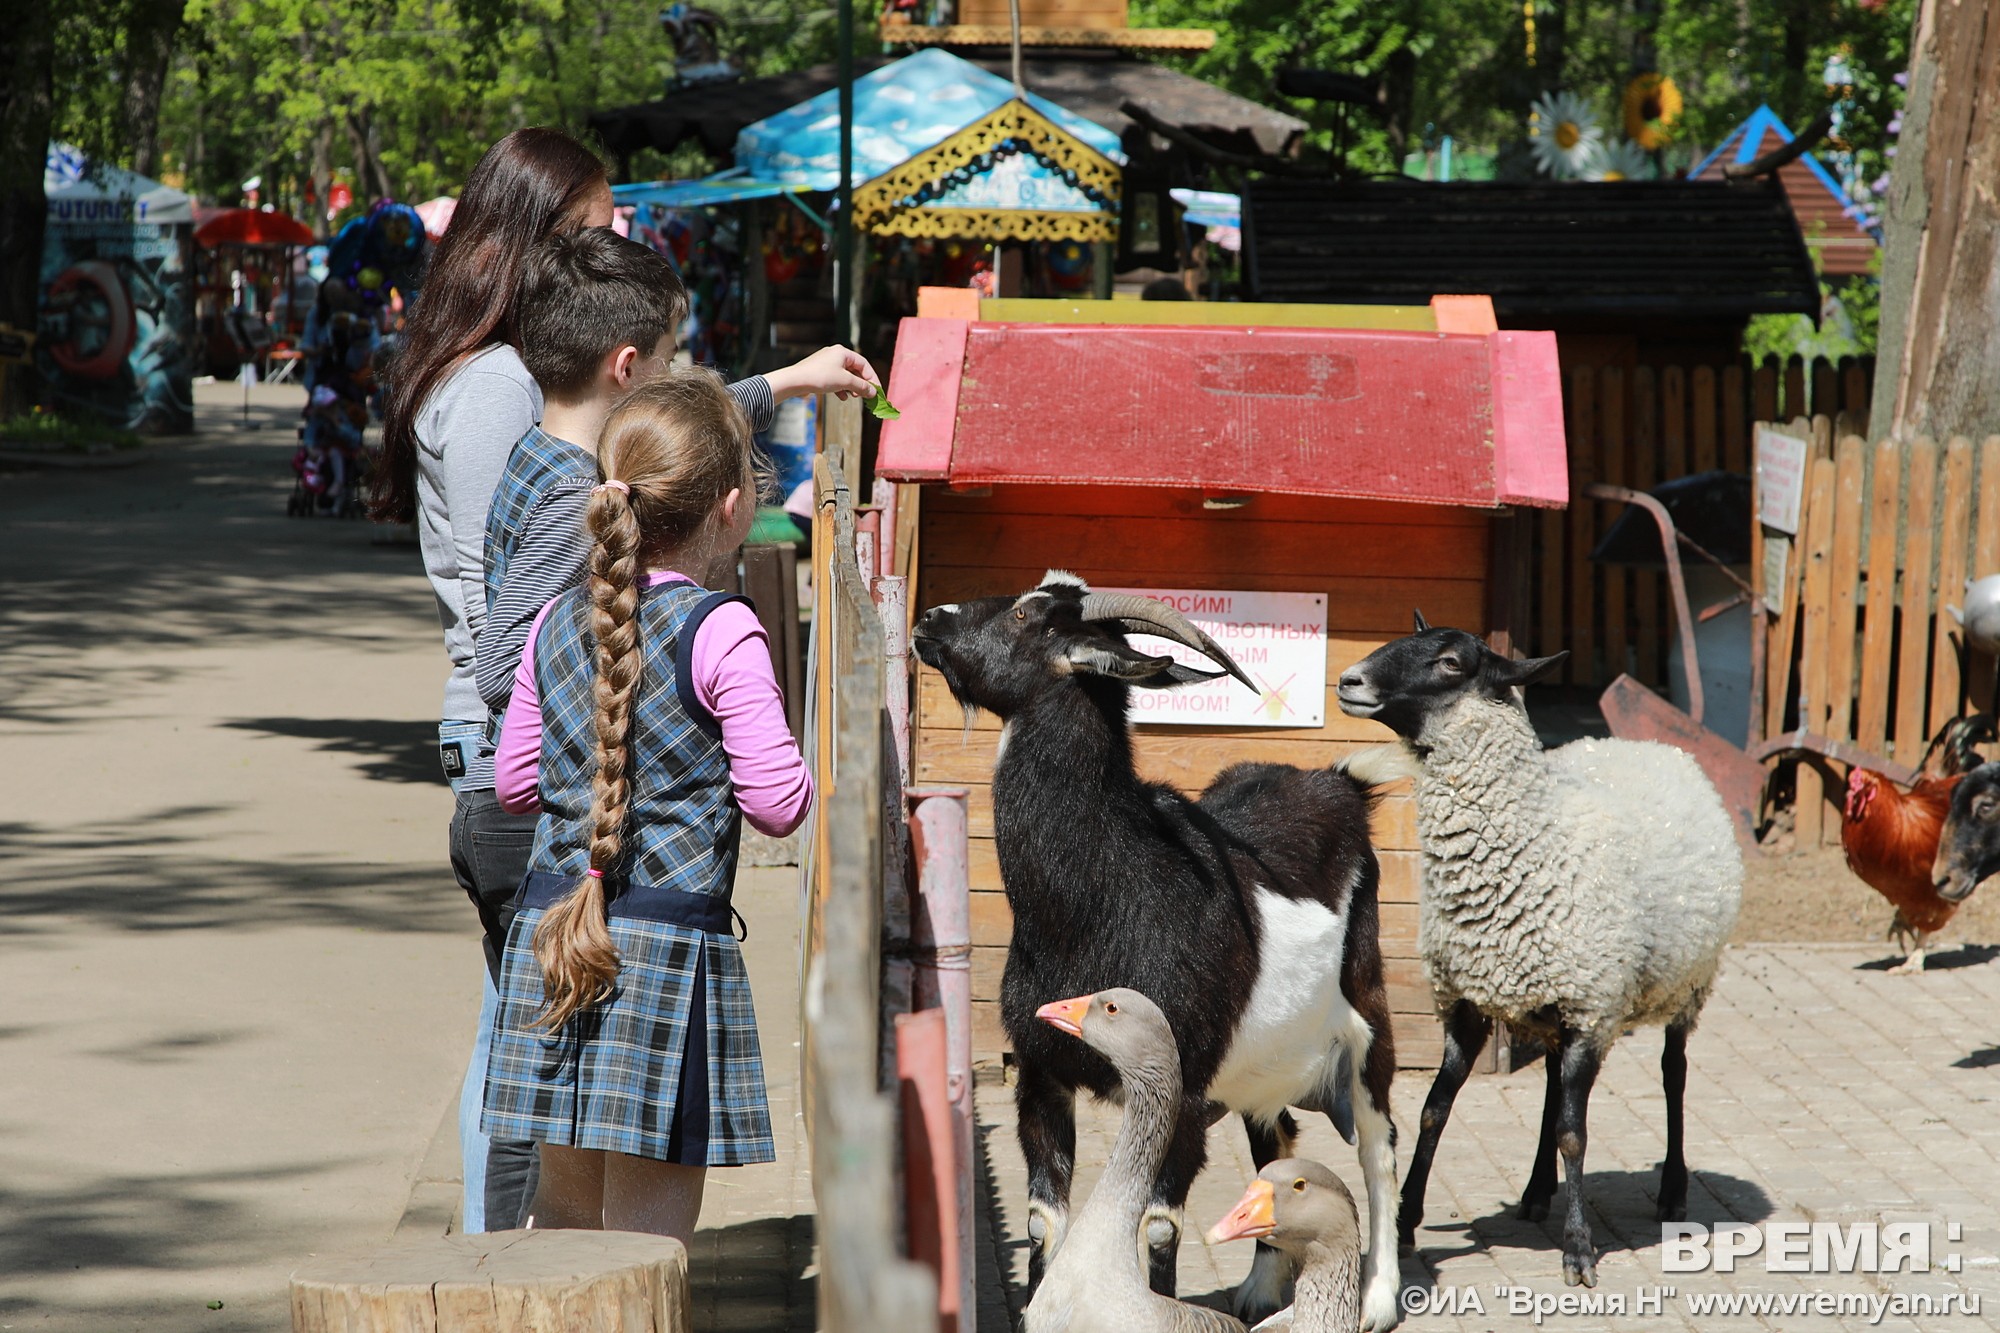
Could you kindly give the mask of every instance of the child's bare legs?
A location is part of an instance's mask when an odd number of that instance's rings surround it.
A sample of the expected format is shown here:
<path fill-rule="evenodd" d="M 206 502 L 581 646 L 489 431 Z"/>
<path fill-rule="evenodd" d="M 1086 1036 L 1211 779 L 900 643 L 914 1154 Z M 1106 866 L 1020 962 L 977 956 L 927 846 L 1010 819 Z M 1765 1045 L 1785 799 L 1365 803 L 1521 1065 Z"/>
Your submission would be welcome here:
<path fill-rule="evenodd" d="M 529 1225 L 538 1229 L 604 1229 L 608 1152 L 542 1144 L 539 1182 L 531 1204 Z"/>
<path fill-rule="evenodd" d="M 677 1165 L 618 1153 L 542 1144 L 539 1182 L 530 1210 L 530 1226 L 540 1229 L 607 1229 L 666 1235 L 690 1244 L 699 1215 L 705 1186 L 705 1168 Z"/>
<path fill-rule="evenodd" d="M 615 1153 L 608 1153 L 603 1176 L 603 1224 L 606 1229 L 642 1232 L 673 1237 L 690 1245 L 701 1208 L 705 1182 L 705 1168 L 679 1165 Z"/>

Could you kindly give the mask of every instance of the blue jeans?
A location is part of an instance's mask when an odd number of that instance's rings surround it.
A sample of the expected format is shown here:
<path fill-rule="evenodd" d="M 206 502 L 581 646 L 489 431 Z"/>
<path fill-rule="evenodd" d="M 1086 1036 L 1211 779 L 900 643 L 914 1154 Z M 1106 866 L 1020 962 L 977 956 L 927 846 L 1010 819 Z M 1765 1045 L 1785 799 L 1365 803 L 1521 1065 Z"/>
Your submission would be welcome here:
<path fill-rule="evenodd" d="M 480 1128 L 483 1094 L 492 1038 L 492 1027 L 498 1007 L 498 991 L 490 975 L 482 973 L 483 995 L 474 1047 L 463 1083 L 459 1111 L 459 1121 L 464 1189 L 462 1208 L 462 1228 L 467 1234 L 487 1231 L 485 1215 L 490 1140 Z"/>
<path fill-rule="evenodd" d="M 490 1140 L 478 1128 L 497 1000 L 499 970 L 514 913 L 512 905 L 525 876 L 537 819 L 531 815 L 511 815 L 501 810 L 493 790 L 459 791 L 450 831 L 451 859 L 455 875 L 481 917 L 487 966 L 480 1024 L 461 1094 L 460 1123 L 464 1190 L 463 1225 L 467 1232 L 518 1227 L 534 1191 L 538 1154 L 532 1141 Z"/>

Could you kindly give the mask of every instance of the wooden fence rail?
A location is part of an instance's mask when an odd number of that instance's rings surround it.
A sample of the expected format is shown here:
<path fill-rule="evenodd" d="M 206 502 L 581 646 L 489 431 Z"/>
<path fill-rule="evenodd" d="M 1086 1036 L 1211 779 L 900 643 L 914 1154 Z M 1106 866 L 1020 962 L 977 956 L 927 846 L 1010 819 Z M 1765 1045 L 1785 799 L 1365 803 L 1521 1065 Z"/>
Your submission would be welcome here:
<path fill-rule="evenodd" d="M 1670 480 L 1717 469 L 1747 475 L 1752 423 L 1820 413 L 1831 418 L 1865 422 L 1872 375 L 1872 359 L 1804 362 L 1795 356 L 1787 364 L 1768 357 L 1760 365 L 1577 368 L 1565 374 L 1565 404 L 1573 496 L 1592 481 L 1646 490 Z M 1596 566 L 1589 554 L 1623 507 L 1600 501 L 1582 501 L 1530 517 L 1530 573 L 1520 638 L 1523 649 L 1536 656 L 1570 649 L 1562 680 L 1572 684 L 1600 687 L 1624 671 L 1655 687 L 1665 683 L 1671 631 L 1664 577 L 1659 570 Z"/>
<path fill-rule="evenodd" d="M 903 1152 L 896 1103 L 884 1093 L 878 1073 L 884 907 L 884 805 L 902 793 L 885 702 L 884 633 L 855 558 L 855 512 L 846 474 L 859 458 L 859 400 L 833 412 L 827 450 L 817 458 L 810 705 L 806 726 L 818 791 L 818 808 L 803 871 L 806 903 L 802 1005 L 802 1074 L 816 1207 L 818 1326 L 822 1333 L 858 1333 L 940 1327 L 936 1273 L 906 1259 L 898 1174 Z"/>
<path fill-rule="evenodd" d="M 1779 551 L 1779 559 L 1759 562 L 1755 580 L 1769 610 L 1764 711 L 1752 728 L 1771 738 L 1800 728 L 1912 766 L 1945 720 L 1994 706 L 1995 663 L 1989 655 L 1968 652 L 1956 621 L 1945 608 L 1959 603 L 1966 580 L 2000 571 L 2000 435 L 1976 444 L 1960 436 L 1940 447 L 1929 439 L 1869 444 L 1855 434 L 1836 437 L 1836 422 L 1822 416 L 1781 428 L 1808 442 L 1797 537 L 1760 526 L 1759 543 Z M 1801 847 L 1838 842 L 1845 772 L 1834 764 L 1798 762 L 1793 780 L 1795 830 Z"/>

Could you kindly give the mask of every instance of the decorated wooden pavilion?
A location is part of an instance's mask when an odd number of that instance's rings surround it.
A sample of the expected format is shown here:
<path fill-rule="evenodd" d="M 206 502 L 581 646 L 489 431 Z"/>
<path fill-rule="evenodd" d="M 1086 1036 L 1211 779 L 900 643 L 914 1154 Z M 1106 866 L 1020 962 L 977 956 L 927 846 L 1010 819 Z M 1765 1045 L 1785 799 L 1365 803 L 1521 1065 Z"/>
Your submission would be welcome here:
<path fill-rule="evenodd" d="M 854 85 L 853 181 L 855 226 L 873 235 L 1002 241 L 1115 239 L 1124 155 L 1115 134 L 942 49 L 925 50 L 862 76 Z M 838 90 L 830 90 L 745 128 L 737 138 L 736 160 L 750 178 L 826 191 L 839 185 Z"/>

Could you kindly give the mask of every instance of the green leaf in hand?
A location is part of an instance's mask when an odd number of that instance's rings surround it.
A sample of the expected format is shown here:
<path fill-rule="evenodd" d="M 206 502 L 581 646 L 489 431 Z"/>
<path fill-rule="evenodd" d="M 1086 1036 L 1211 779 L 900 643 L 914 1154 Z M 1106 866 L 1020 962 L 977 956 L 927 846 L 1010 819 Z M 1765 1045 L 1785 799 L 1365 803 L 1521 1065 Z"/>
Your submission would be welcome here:
<path fill-rule="evenodd" d="M 884 420 L 898 419 L 902 414 L 887 398 L 885 390 L 879 389 L 870 401 L 870 410 L 876 418 Z"/>

